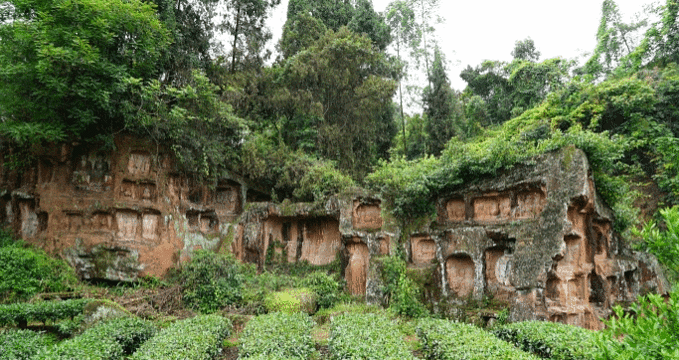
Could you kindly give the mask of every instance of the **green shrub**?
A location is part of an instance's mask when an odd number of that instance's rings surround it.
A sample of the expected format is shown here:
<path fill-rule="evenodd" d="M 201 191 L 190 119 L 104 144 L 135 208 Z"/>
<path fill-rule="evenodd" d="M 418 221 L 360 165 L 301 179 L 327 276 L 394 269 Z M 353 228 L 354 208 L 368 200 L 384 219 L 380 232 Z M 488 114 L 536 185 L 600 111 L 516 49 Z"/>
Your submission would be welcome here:
<path fill-rule="evenodd" d="M 645 224 L 640 232 L 632 228 L 632 232 L 641 237 L 642 241 L 635 244 L 637 249 L 649 252 L 656 256 L 668 271 L 670 276 L 673 281 L 679 281 L 679 206 L 675 206 L 671 208 L 660 209 L 659 213 L 662 218 L 665 230 L 661 231 L 656 222 L 652 220 Z"/>
<path fill-rule="evenodd" d="M 416 330 L 422 345 L 423 354 L 427 359 L 450 360 L 464 359 L 468 360 L 493 359 L 538 359 L 534 356 L 522 351 L 475 326 L 468 324 L 452 322 L 438 319 L 426 319 L 419 323 Z"/>
<path fill-rule="evenodd" d="M 343 284 L 335 279 L 335 278 L 322 271 L 314 271 L 302 280 L 303 285 L 313 290 L 317 296 L 317 304 L 319 309 L 330 308 L 341 300 L 345 298 L 343 290 Z"/>
<path fill-rule="evenodd" d="M 389 307 L 394 313 L 412 317 L 420 317 L 429 313 L 420 299 L 420 290 L 415 282 L 407 276 L 406 269 L 406 262 L 397 256 L 390 256 L 382 260 L 381 267 L 382 277 L 386 286 L 386 292 L 389 297 Z"/>
<path fill-rule="evenodd" d="M 125 317 L 99 323 L 79 336 L 62 342 L 50 348 L 43 349 L 32 359 L 59 360 L 112 359 L 119 359 L 134 352 L 140 345 L 153 336 L 157 330 L 151 322 L 139 318 Z"/>
<path fill-rule="evenodd" d="M 345 314 L 360 314 L 375 313 L 383 311 L 383 309 L 377 305 L 367 305 L 364 303 L 339 303 L 332 307 L 333 308 L 321 309 L 314 314 L 315 321 L 320 324 L 324 324 L 328 322 L 332 318 Z"/>
<path fill-rule="evenodd" d="M 315 312 L 316 306 L 316 294 L 311 290 L 307 288 L 301 288 L 297 289 L 286 289 L 282 291 L 269 294 L 265 300 L 265 306 L 268 312 L 278 312 L 293 313 L 302 311 L 311 314 Z"/>
<path fill-rule="evenodd" d="M 130 359 L 137 360 L 155 360 L 159 359 L 168 360 L 194 360 L 213 359 L 221 350 L 222 342 L 230 333 L 232 327 L 230 321 L 220 316 L 214 314 L 200 316 L 175 322 L 142 345 Z"/>
<path fill-rule="evenodd" d="M 20 330 L 13 329 L 1 332 L 0 333 L 0 360 L 25 360 L 29 359 L 41 349 L 53 344 L 54 338 L 43 333 L 34 332 L 29 330 Z"/>
<path fill-rule="evenodd" d="M 262 314 L 266 313 L 266 309 L 265 302 L 268 296 L 273 292 L 280 291 L 286 288 L 294 288 L 302 286 L 300 278 L 288 275 L 277 274 L 270 272 L 264 272 L 260 274 L 256 274 L 256 266 L 246 265 L 242 267 L 247 271 L 243 273 L 245 278 L 243 293 L 243 300 L 239 305 L 254 314 Z"/>
<path fill-rule="evenodd" d="M 8 325 L 25 324 L 31 321 L 40 321 L 44 323 L 48 320 L 54 322 L 54 321 L 72 318 L 82 313 L 85 307 L 90 301 L 89 299 L 72 299 L 74 300 L 56 301 L 47 301 L 35 303 L 20 303 L 4 305 L 0 305 L 0 325 Z"/>
<path fill-rule="evenodd" d="M 631 313 L 625 311 L 619 306 L 613 307 L 614 315 L 610 319 L 605 321 L 606 328 L 596 334 L 596 342 L 599 350 L 594 358 L 598 360 L 655 359 L 679 359 L 679 299 L 679 293 L 673 292 L 666 302 L 661 295 L 651 294 L 641 297 L 631 307 Z"/>
<path fill-rule="evenodd" d="M 359 359 L 392 360 L 414 359 L 395 324 L 382 314 L 348 314 L 336 317 L 332 320 L 330 337 L 328 347 L 333 359 Z"/>
<path fill-rule="evenodd" d="M 525 351 L 530 352 L 543 358 L 548 358 L 562 360 L 581 360 L 592 359 L 593 355 L 596 351 L 596 347 L 593 340 L 595 333 L 589 330 L 573 326 L 558 323 L 539 321 L 529 321 L 509 324 L 505 325 L 493 330 L 493 334 L 503 340 L 513 344 Z"/>
<path fill-rule="evenodd" d="M 179 276 L 183 291 L 183 299 L 187 306 L 199 310 L 204 313 L 212 313 L 226 306 L 240 302 L 242 297 L 244 277 L 241 272 L 241 266 L 232 255 L 219 254 L 209 251 L 200 250 L 193 253 L 192 259 L 180 271 Z"/>
<path fill-rule="evenodd" d="M 269 314 L 257 316 L 248 323 L 240 336 L 239 356 L 243 359 L 296 359 L 305 360 L 309 358 L 315 353 L 314 342 L 311 336 L 311 330 L 315 324 L 307 314 L 301 313 L 289 314 L 277 312 Z"/>
<path fill-rule="evenodd" d="M 0 248 L 0 303 L 14 302 L 25 300 L 40 292 L 56 292 L 74 289 L 78 281 L 74 271 L 67 263 L 62 260 L 52 258 L 42 250 L 22 247 L 17 244 Z"/>

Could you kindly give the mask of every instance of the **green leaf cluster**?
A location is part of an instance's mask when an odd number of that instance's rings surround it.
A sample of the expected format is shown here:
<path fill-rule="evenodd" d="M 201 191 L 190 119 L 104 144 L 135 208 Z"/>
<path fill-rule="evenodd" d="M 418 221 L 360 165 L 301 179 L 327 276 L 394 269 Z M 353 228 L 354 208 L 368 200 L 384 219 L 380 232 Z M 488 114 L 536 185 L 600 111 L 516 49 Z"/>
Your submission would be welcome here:
<path fill-rule="evenodd" d="M 41 349 L 52 345 L 55 341 L 54 337 L 42 333 L 29 330 L 9 329 L 0 331 L 0 360 L 27 360 L 34 356 Z"/>
<path fill-rule="evenodd" d="M 193 253 L 191 260 L 182 267 L 178 274 L 179 282 L 182 287 L 183 301 L 189 307 L 199 310 L 204 313 L 213 313 L 228 305 L 236 304 L 243 298 L 244 276 L 242 272 L 242 265 L 230 254 L 219 254 L 209 251 L 200 250 Z"/>
<path fill-rule="evenodd" d="M 84 307 L 92 300 L 86 299 L 71 299 L 73 300 L 55 301 L 45 301 L 34 303 L 17 303 L 4 305 L 0 305 L 0 325 L 7 326 L 5 325 L 25 324 L 32 321 L 39 321 L 45 323 L 48 321 L 54 322 L 58 320 L 72 318 L 83 313 Z"/>
<path fill-rule="evenodd" d="M 141 345 L 130 359 L 135 360 L 155 360 L 159 359 L 172 360 L 181 360 L 185 359 L 206 360 L 212 359 L 220 353 L 223 340 L 231 333 L 232 325 L 229 320 L 217 315 L 203 315 L 188 319 L 175 322 Z"/>
<path fill-rule="evenodd" d="M 593 359 L 593 355 L 597 349 L 594 340 L 595 332 L 575 326 L 543 321 L 527 321 L 504 325 L 491 331 L 494 335 L 503 340 L 513 344 L 524 351 L 532 353 L 542 358 L 547 358 L 559 360 L 586 360 Z"/>
<path fill-rule="evenodd" d="M 52 347 L 45 348 L 39 351 L 32 359 L 56 360 L 77 359 L 111 359 L 122 359 L 126 355 L 130 355 L 142 344 L 153 336 L 158 329 L 149 321 L 133 317 L 123 317 L 99 323 L 76 337 L 59 343 Z"/>
<path fill-rule="evenodd" d="M 534 360 L 538 358 L 531 354 L 522 351 L 475 326 L 470 324 L 459 323 L 438 319 L 425 319 L 419 323 L 416 330 L 422 345 L 422 352 L 426 358 L 443 360 L 464 359 L 472 360 L 491 359 L 511 359 L 515 360 L 524 359 Z"/>
<path fill-rule="evenodd" d="M 389 299 L 389 309 L 396 314 L 417 318 L 427 315 L 428 311 L 421 301 L 421 290 L 413 280 L 407 276 L 406 267 L 406 262 L 397 256 L 390 256 L 381 260 L 381 268 L 382 278 L 385 284 L 385 291 Z"/>
<path fill-rule="evenodd" d="M 655 294 L 650 294 L 640 297 L 631 307 L 631 311 L 626 311 L 620 306 L 613 307 L 614 315 L 605 321 L 606 328 L 598 333 L 595 339 L 600 350 L 594 355 L 595 360 L 668 359 L 679 359 L 679 349 L 677 345 L 679 341 L 679 293 L 673 292 L 666 301 L 662 296 Z"/>
<path fill-rule="evenodd" d="M 270 293 L 265 299 L 264 304 L 268 312 L 276 312 L 291 313 L 304 312 L 308 314 L 314 313 L 316 309 L 316 294 L 313 290 L 306 288 L 298 288 L 294 289 L 286 289 L 282 291 Z"/>
<path fill-rule="evenodd" d="M 4 238 L 6 246 L 0 247 L 0 302 L 9 302 L 25 300 L 40 292 L 54 292 L 71 290 L 79 283 L 74 271 L 65 261 L 51 257 L 42 250 L 26 247 L 20 242 L 13 242 L 8 234 L 1 234 L 0 237 Z"/>
<path fill-rule="evenodd" d="M 314 343 L 311 333 L 314 323 L 306 313 L 286 313 L 276 312 L 258 316 L 248 322 L 240 336 L 239 355 L 241 359 L 294 359 L 305 360 L 311 358 L 315 352 Z"/>
<path fill-rule="evenodd" d="M 662 231 L 655 220 L 648 221 L 640 230 L 635 229 L 631 230 L 634 234 L 640 237 L 642 241 L 634 244 L 637 249 L 648 252 L 656 256 L 668 271 L 671 278 L 676 281 L 679 279 L 679 206 L 675 206 L 670 208 L 659 209 L 659 213 L 662 220 Z"/>
<path fill-rule="evenodd" d="M 331 332 L 328 345 L 332 359 L 338 360 L 343 359 L 376 359 L 393 360 L 414 359 L 395 323 L 382 314 L 345 314 L 333 318 L 331 324 Z"/>

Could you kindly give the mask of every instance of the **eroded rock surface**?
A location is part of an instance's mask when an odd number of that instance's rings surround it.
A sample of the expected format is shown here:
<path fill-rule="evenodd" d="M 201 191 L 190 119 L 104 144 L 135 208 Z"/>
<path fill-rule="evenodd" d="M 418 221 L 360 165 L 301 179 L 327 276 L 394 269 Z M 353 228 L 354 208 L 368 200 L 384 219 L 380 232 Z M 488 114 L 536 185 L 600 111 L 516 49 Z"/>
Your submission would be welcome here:
<path fill-rule="evenodd" d="M 39 156 L 35 167 L 19 172 L 2 169 L 0 176 L 0 221 L 10 225 L 27 241 L 66 258 L 84 279 L 135 280 L 140 274 L 161 275 L 170 267 L 197 248 L 216 249 L 230 229 L 230 223 L 241 214 L 247 187 L 236 179 L 225 179 L 212 189 L 194 184 L 190 179 L 175 174 L 169 156 L 148 143 L 128 137 L 118 137 L 115 151 L 103 151 L 94 147 L 71 145 L 54 145 Z"/>

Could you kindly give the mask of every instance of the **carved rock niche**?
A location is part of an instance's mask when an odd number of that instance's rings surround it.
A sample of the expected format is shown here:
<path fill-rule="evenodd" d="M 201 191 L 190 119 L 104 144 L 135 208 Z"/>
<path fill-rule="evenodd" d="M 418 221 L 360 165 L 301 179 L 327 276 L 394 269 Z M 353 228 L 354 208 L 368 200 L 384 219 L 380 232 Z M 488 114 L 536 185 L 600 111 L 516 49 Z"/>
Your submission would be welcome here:
<path fill-rule="evenodd" d="M 301 255 L 300 260 L 306 260 L 313 265 L 326 265 L 332 262 L 336 257 L 341 245 L 341 240 L 338 221 L 331 218 L 321 218 L 311 220 L 306 223 L 306 229 L 304 239 L 302 243 Z"/>
<path fill-rule="evenodd" d="M 362 203 L 358 200 L 355 199 L 352 216 L 352 224 L 355 229 L 378 229 L 382 227 L 383 223 L 381 215 L 380 204 L 379 202 L 369 203 Z"/>
<path fill-rule="evenodd" d="M 516 196 L 517 203 L 512 215 L 516 219 L 527 219 L 536 218 L 542 211 L 545 205 L 546 197 L 543 191 L 535 189 L 535 190 L 519 192 Z"/>
<path fill-rule="evenodd" d="M 457 254 L 449 257 L 446 263 L 446 274 L 451 294 L 459 298 L 464 298 L 472 294 L 474 289 L 474 280 L 475 268 L 474 263 L 470 256 L 465 254 Z"/>
<path fill-rule="evenodd" d="M 473 200 L 474 220 L 484 222 L 490 222 L 506 220 L 510 219 L 511 207 L 511 201 L 509 195 L 492 195 L 488 196 L 477 197 Z"/>
<path fill-rule="evenodd" d="M 436 257 L 436 243 L 428 236 L 415 236 L 411 238 L 411 246 L 412 262 L 416 265 L 422 265 L 431 264 Z"/>
<path fill-rule="evenodd" d="M 127 171 L 130 175 L 139 176 L 146 176 L 150 174 L 151 166 L 152 159 L 150 154 L 143 152 L 132 152 L 130 154 L 127 166 Z"/>
<path fill-rule="evenodd" d="M 345 270 L 345 278 L 347 283 L 347 287 L 350 293 L 354 295 L 362 295 L 366 293 L 367 274 L 370 257 L 369 250 L 366 244 L 359 242 L 353 242 L 346 245 L 349 256 L 349 260 Z"/>
<path fill-rule="evenodd" d="M 446 209 L 447 221 L 464 221 L 466 218 L 466 214 L 465 203 L 463 199 L 449 199 L 446 204 Z"/>

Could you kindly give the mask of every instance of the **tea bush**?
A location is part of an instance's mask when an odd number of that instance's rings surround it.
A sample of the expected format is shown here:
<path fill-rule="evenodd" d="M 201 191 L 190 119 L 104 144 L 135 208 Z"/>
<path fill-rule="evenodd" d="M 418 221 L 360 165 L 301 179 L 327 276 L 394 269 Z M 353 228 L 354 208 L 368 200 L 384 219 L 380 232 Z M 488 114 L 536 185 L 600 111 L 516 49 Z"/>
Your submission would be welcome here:
<path fill-rule="evenodd" d="M 336 360 L 347 359 L 401 360 L 408 359 L 414 359 L 395 324 L 382 314 L 346 314 L 334 318 L 331 323 L 331 332 L 328 345 L 332 358 Z"/>
<path fill-rule="evenodd" d="M 54 342 L 54 338 L 43 333 L 40 333 L 29 330 L 23 330 L 12 329 L 0 332 L 0 360 L 28 360 L 42 348 L 52 345 Z"/>
<path fill-rule="evenodd" d="M 38 360 L 42 359 L 47 360 L 99 359 L 103 360 L 110 359 L 121 359 L 135 351 L 139 346 L 154 335 L 157 330 L 151 322 L 139 318 L 125 317 L 99 323 L 79 336 L 62 342 L 52 347 L 39 351 L 33 359 Z"/>
<path fill-rule="evenodd" d="M 313 290 L 317 296 L 317 305 L 319 309 L 330 308 L 337 303 L 345 298 L 343 290 L 343 284 L 335 279 L 334 277 L 322 271 L 314 271 L 304 278 L 303 285 Z"/>
<path fill-rule="evenodd" d="M 54 321 L 72 318 L 82 313 L 85 307 L 91 300 L 89 299 L 72 299 L 74 300 L 56 301 L 49 301 L 34 303 L 20 303 L 4 305 L 0 305 L 0 326 L 7 325 L 25 324 L 31 321 L 40 321 L 44 323 L 47 321 Z"/>
<path fill-rule="evenodd" d="M 465 359 L 470 360 L 492 359 L 533 360 L 539 359 L 531 354 L 522 351 L 475 326 L 468 324 L 452 322 L 438 319 L 426 319 L 419 323 L 416 330 L 422 345 L 422 351 L 426 359 L 449 360 Z"/>
<path fill-rule="evenodd" d="M 187 306 L 199 310 L 204 313 L 212 313 L 226 306 L 240 302 L 242 297 L 244 278 L 241 269 L 242 265 L 231 255 L 218 254 L 210 251 L 199 250 L 193 253 L 192 259 L 179 271 L 179 278 L 183 291 L 183 299 Z"/>
<path fill-rule="evenodd" d="M 505 325 L 493 330 L 493 334 L 503 340 L 513 344 L 525 351 L 530 352 L 543 358 L 548 358 L 560 360 L 583 360 L 592 359 L 593 355 L 596 351 L 596 346 L 593 340 L 595 333 L 589 330 L 569 325 L 557 323 L 541 321 L 528 321 L 515 323 Z"/>
<path fill-rule="evenodd" d="M 307 288 L 301 288 L 299 289 L 286 289 L 282 291 L 269 294 L 265 300 L 265 306 L 268 312 L 277 312 L 294 313 L 303 311 L 309 314 L 315 313 L 316 305 L 316 293 Z"/>
<path fill-rule="evenodd" d="M 56 292 L 70 290 L 77 286 L 78 280 L 74 271 L 65 261 L 57 259 L 51 257 L 42 250 L 25 247 L 22 241 L 14 241 L 7 232 L 2 232 L 0 236 L 3 245 L 0 249 L 0 303 L 7 303 L 27 300 L 34 295 L 41 292 Z"/>
<path fill-rule="evenodd" d="M 679 359 L 679 299 L 679 293 L 673 292 L 667 300 L 656 294 L 650 294 L 641 297 L 631 307 L 631 313 L 618 306 L 613 307 L 614 315 L 605 321 L 606 328 L 596 334 L 596 343 L 599 349 L 594 358 L 598 360 L 655 359 Z"/>
<path fill-rule="evenodd" d="M 146 342 L 136 351 L 130 359 L 137 360 L 156 360 L 160 359 L 167 360 L 203 360 L 212 359 L 220 353 L 222 342 L 230 333 L 232 326 L 229 320 L 217 315 L 203 315 L 188 319 L 175 322 L 161 331 L 157 335 Z"/>
<path fill-rule="evenodd" d="M 239 355 L 241 359 L 294 359 L 305 360 L 310 358 L 315 353 L 314 342 L 311 333 L 314 323 L 306 313 L 298 313 L 290 314 L 278 312 L 269 314 L 257 316 L 248 323 L 240 336 Z"/>

